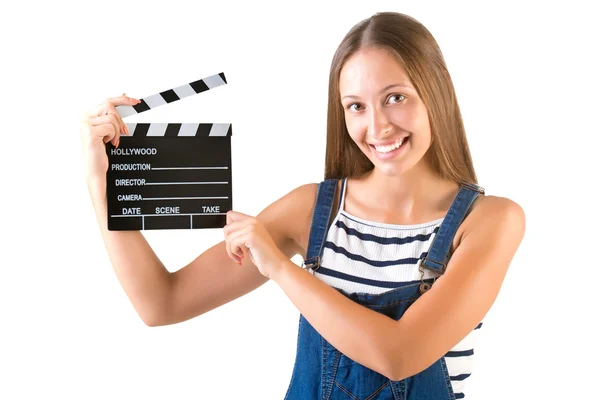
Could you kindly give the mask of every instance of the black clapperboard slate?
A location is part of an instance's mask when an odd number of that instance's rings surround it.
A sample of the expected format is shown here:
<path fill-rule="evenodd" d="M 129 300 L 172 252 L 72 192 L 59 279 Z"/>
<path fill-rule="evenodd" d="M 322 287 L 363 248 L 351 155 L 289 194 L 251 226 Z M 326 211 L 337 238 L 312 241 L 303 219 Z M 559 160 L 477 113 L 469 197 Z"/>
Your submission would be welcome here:
<path fill-rule="evenodd" d="M 105 145 L 109 163 L 107 178 L 108 229 L 112 231 L 127 230 L 188 229 L 223 228 L 226 224 L 226 212 L 232 209 L 231 137 L 233 127 L 228 123 L 125 123 L 131 135 L 121 135 L 119 147 L 115 148 L 110 142 Z M 227 84 L 225 74 L 221 73 L 140 99 L 140 103 L 134 106 L 116 106 L 117 110 L 122 118 L 139 113 Z"/>

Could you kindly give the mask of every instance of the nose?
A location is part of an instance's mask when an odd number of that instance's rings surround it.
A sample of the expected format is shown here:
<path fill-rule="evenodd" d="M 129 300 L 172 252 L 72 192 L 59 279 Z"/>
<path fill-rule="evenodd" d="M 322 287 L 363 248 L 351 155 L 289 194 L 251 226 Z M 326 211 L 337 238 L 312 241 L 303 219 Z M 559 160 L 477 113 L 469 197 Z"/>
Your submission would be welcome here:
<path fill-rule="evenodd" d="M 368 131 L 368 135 L 375 139 L 380 139 L 386 137 L 388 133 L 392 128 L 391 123 L 388 117 L 384 111 L 380 109 L 376 108 L 372 108 L 369 121 Z"/>

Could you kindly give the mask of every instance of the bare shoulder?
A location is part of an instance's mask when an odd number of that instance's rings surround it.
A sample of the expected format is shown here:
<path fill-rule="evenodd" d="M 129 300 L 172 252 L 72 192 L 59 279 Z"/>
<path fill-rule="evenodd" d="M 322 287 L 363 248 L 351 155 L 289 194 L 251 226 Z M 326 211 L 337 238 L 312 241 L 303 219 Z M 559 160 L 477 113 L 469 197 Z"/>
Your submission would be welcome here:
<path fill-rule="evenodd" d="M 505 197 L 493 196 L 480 196 L 473 208 L 465 225 L 464 239 L 469 233 L 487 234 L 496 237 L 499 235 L 511 235 L 516 241 L 520 242 L 525 233 L 526 223 L 525 213 L 522 207 L 515 201 Z"/>
<path fill-rule="evenodd" d="M 271 212 L 278 215 L 278 223 L 285 232 L 285 236 L 290 242 L 292 256 L 298 254 L 304 258 L 305 256 L 311 222 L 318 189 L 318 183 L 307 183 L 299 186 L 290 191 L 285 195 L 273 203 Z"/>
<path fill-rule="evenodd" d="M 269 215 L 276 215 L 278 219 L 277 224 L 288 242 L 288 255 L 292 257 L 298 254 L 304 259 L 306 258 L 311 225 L 318 191 L 318 183 L 306 183 L 295 188 L 279 199 L 268 208 Z M 334 201 L 331 214 L 330 225 L 337 212 L 339 205 L 337 201 Z M 338 180 L 335 193 L 335 199 L 339 198 L 342 180 Z"/>
<path fill-rule="evenodd" d="M 495 216 L 495 218 L 504 219 L 508 219 L 512 222 L 525 222 L 525 213 L 522 207 L 516 202 L 506 197 L 492 196 L 482 196 L 478 209 L 478 213 L 481 215 L 485 215 L 489 218 L 491 216 Z"/>

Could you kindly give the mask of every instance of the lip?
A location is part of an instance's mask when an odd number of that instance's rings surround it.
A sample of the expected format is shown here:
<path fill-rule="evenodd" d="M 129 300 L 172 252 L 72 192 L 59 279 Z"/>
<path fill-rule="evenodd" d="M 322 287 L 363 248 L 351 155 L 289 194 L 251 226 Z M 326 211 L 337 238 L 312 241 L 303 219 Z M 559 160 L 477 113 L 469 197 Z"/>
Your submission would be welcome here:
<path fill-rule="evenodd" d="M 407 138 L 410 136 L 408 134 L 407 136 L 395 138 L 395 139 L 385 143 L 369 143 L 369 145 L 374 146 L 385 146 L 389 145 L 394 144 L 397 140 Z"/>
<path fill-rule="evenodd" d="M 406 138 L 403 142 L 401 146 L 388 153 L 381 153 L 376 150 L 374 146 L 374 145 L 369 144 L 370 149 L 379 160 L 384 161 L 389 160 L 396 157 L 402 153 L 403 153 L 404 149 L 409 141 L 409 137 L 404 137 Z M 395 141 L 391 142 L 389 143 L 393 144 Z"/>

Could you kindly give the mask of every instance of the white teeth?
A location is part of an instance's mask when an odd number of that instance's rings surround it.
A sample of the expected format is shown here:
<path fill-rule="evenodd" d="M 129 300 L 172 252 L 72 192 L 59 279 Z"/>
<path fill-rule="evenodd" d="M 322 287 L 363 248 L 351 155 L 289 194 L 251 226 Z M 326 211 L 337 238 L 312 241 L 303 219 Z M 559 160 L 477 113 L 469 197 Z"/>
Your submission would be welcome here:
<path fill-rule="evenodd" d="M 401 146 L 402 144 L 406 138 L 402 138 L 397 140 L 394 144 L 386 146 L 374 146 L 377 151 L 382 153 L 386 153 L 391 151 Z"/>

